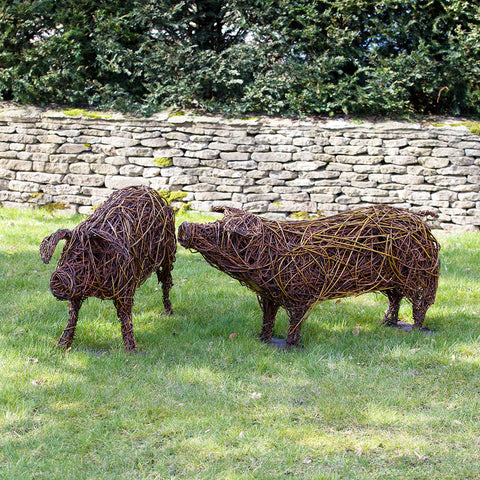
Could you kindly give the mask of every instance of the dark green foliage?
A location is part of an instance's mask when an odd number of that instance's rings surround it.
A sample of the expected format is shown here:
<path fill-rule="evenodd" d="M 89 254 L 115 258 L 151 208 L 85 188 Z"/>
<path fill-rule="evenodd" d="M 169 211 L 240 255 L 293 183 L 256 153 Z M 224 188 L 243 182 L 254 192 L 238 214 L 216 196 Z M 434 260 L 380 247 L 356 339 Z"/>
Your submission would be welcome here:
<path fill-rule="evenodd" d="M 24 103 L 86 105 L 147 113 L 164 107 L 197 108 L 235 113 L 257 111 L 278 114 L 398 114 L 419 113 L 480 114 L 480 6 L 476 0 L 336 0 L 329 1 L 285 0 L 209 0 L 185 2 L 163 0 L 0 0 L 0 98 Z"/>

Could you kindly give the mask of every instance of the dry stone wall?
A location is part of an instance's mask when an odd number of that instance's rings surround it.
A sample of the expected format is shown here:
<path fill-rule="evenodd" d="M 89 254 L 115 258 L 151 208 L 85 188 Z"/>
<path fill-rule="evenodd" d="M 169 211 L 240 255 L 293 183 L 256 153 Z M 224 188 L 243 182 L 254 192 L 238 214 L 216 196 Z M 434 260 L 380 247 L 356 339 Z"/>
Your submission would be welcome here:
<path fill-rule="evenodd" d="M 114 190 L 128 185 L 143 184 L 161 190 L 180 193 L 193 210 L 207 211 L 216 205 L 225 204 L 275 218 L 313 214 L 327 215 L 362 205 L 388 204 L 415 209 L 432 209 L 439 214 L 438 226 L 448 229 L 480 229 L 480 136 L 472 134 L 466 126 L 447 120 L 442 125 L 402 122 L 357 122 L 346 120 L 313 121 L 264 118 L 236 119 L 208 116 L 158 114 L 148 118 L 130 118 L 119 115 L 96 117 L 84 112 L 73 116 L 59 111 L 9 107 L 0 112 L 0 200 L 5 207 L 35 206 L 49 208 L 64 207 L 76 212 L 89 213 Z"/>

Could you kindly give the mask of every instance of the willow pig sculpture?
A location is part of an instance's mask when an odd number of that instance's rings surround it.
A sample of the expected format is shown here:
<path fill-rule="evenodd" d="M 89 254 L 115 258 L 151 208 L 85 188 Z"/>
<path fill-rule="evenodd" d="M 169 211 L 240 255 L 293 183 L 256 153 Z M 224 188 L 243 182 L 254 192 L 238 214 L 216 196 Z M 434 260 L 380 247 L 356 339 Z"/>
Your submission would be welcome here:
<path fill-rule="evenodd" d="M 208 263 L 239 281 L 257 294 L 263 313 L 263 322 L 260 339 L 265 342 L 273 342 L 288 347 L 298 346 L 302 323 L 317 302 L 375 291 L 383 292 L 388 298 L 389 306 L 382 323 L 397 325 L 400 302 L 404 296 L 413 304 L 413 328 L 421 329 L 428 308 L 434 303 L 439 277 L 439 245 L 422 217 L 431 213 L 417 213 L 387 206 L 374 206 L 354 210 L 332 216 L 308 221 L 278 221 L 269 220 L 233 208 L 221 207 L 216 210 L 225 213 L 223 218 L 208 224 L 184 223 L 179 227 L 178 236 L 180 244 L 201 253 Z M 271 338 L 278 307 L 284 307 L 290 319 L 286 342 Z"/>
<path fill-rule="evenodd" d="M 59 300 L 69 300 L 69 316 L 67 325 L 59 340 L 58 345 L 65 348 L 70 346 L 73 340 L 79 311 L 83 301 L 89 297 L 113 300 L 121 325 L 121 330 L 126 349 L 133 351 L 136 347 L 132 323 L 132 311 L 135 290 L 155 271 L 158 279 L 162 283 L 164 310 L 169 315 L 172 311 L 169 295 L 170 289 L 173 283 L 171 273 L 175 259 L 176 247 L 176 237 L 173 211 L 155 190 L 142 186 L 131 186 L 116 191 L 87 219 L 76 226 L 73 230 L 61 229 L 46 237 L 42 242 L 40 248 L 40 256 L 45 263 L 49 262 L 59 240 L 66 240 L 60 259 L 50 281 L 51 292 Z"/>

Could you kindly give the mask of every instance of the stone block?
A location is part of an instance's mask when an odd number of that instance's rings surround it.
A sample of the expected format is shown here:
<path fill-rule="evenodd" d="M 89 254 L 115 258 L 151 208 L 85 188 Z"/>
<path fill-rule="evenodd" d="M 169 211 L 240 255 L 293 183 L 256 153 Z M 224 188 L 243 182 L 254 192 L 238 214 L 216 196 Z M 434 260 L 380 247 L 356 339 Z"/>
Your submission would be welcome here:
<path fill-rule="evenodd" d="M 152 178 L 157 176 L 160 174 L 161 170 L 159 167 L 154 167 L 148 168 L 150 167 L 144 167 L 143 170 L 143 177 L 148 178 Z"/>
<path fill-rule="evenodd" d="M 286 163 L 284 167 L 286 170 L 302 172 L 307 171 L 312 171 L 317 170 L 318 166 L 316 162 L 300 161 L 291 161 L 293 162 Z"/>
<path fill-rule="evenodd" d="M 339 145 L 341 146 L 328 146 L 324 147 L 325 153 L 333 155 L 353 156 L 365 154 L 367 153 L 367 147 L 365 146 Z"/>
<path fill-rule="evenodd" d="M 406 200 L 410 200 L 416 202 L 426 202 L 431 199 L 431 195 L 430 192 L 424 191 L 408 191 L 404 197 Z"/>
<path fill-rule="evenodd" d="M 269 203 L 268 211 L 273 213 L 278 212 L 285 212 L 289 213 L 298 212 L 308 212 L 313 213 L 317 211 L 317 204 L 314 202 L 303 202 L 287 201 L 283 202 L 281 201 Z"/>
<path fill-rule="evenodd" d="M 141 140 L 140 144 L 144 147 L 159 148 L 167 147 L 167 142 L 165 138 L 161 137 L 158 137 L 154 138 L 149 138 Z"/>
<path fill-rule="evenodd" d="M 212 184 L 206 183 L 193 183 L 193 184 L 185 186 L 184 189 L 185 191 L 194 192 L 212 192 L 216 190 L 216 186 Z"/>
<path fill-rule="evenodd" d="M 299 152 L 299 147 L 296 147 L 292 145 L 270 145 L 269 149 L 270 149 L 271 152 L 280 153 L 294 153 Z"/>
<path fill-rule="evenodd" d="M 284 166 L 282 163 L 275 162 L 269 161 L 267 162 L 259 161 L 257 167 L 259 171 L 279 171 L 283 170 Z"/>
<path fill-rule="evenodd" d="M 293 137 L 292 142 L 293 145 L 296 146 L 308 146 L 315 145 L 315 141 L 313 138 L 305 137 Z"/>
<path fill-rule="evenodd" d="M 275 163 L 283 163 L 291 161 L 292 157 L 292 153 L 278 152 L 255 152 L 251 154 L 251 159 L 258 162 L 263 164 L 268 162 Z"/>
<path fill-rule="evenodd" d="M 241 203 L 239 208 L 243 208 L 244 211 L 250 212 L 254 213 L 259 214 L 267 212 L 270 202 L 266 201 L 255 201 L 251 202 L 243 202 Z"/>
<path fill-rule="evenodd" d="M 392 175 L 392 181 L 399 183 L 403 185 L 416 185 L 423 184 L 426 178 L 420 175 L 412 175 L 406 174 L 404 175 Z"/>
<path fill-rule="evenodd" d="M 125 165 L 129 163 L 127 158 L 123 156 L 109 156 L 104 159 L 105 163 L 117 166 Z"/>
<path fill-rule="evenodd" d="M 66 154 L 54 154 L 46 156 L 46 157 L 45 161 L 49 161 L 48 162 L 53 164 L 58 163 L 63 163 L 67 164 L 76 162 L 79 160 L 78 159 L 76 155 Z"/>
<path fill-rule="evenodd" d="M 128 177 L 133 177 L 142 176 L 144 170 L 142 166 L 135 165 L 129 164 L 130 165 L 125 165 L 121 167 L 120 167 L 119 171 L 120 175 Z"/>
<path fill-rule="evenodd" d="M 460 176 L 443 176 L 435 175 L 433 176 L 426 176 L 425 179 L 426 182 L 433 184 L 438 187 L 451 187 L 456 186 L 463 185 L 467 183 L 467 178 Z"/>
<path fill-rule="evenodd" d="M 396 138 L 398 139 L 384 140 L 383 141 L 383 146 L 386 148 L 399 148 L 404 147 L 408 145 L 408 139 L 406 138 Z"/>
<path fill-rule="evenodd" d="M 331 194 L 311 194 L 310 197 L 313 202 L 316 202 L 320 204 L 326 204 L 333 203 L 335 199 L 335 195 Z"/>
<path fill-rule="evenodd" d="M 269 202 L 278 200 L 282 196 L 278 193 L 263 193 L 255 194 L 257 193 L 246 194 L 246 202 Z"/>
<path fill-rule="evenodd" d="M 208 148 L 208 143 L 204 143 L 188 141 L 186 142 L 171 141 L 167 143 L 171 147 L 179 149 L 183 151 L 187 151 L 194 152 L 202 151 Z"/>
<path fill-rule="evenodd" d="M 184 186 L 191 185 L 196 183 L 198 179 L 196 176 L 190 175 L 177 175 L 179 176 L 174 176 L 170 177 L 170 185 L 173 186 L 173 185 L 180 186 Z"/>
<path fill-rule="evenodd" d="M 13 159 L 8 159 L 0 158 L 0 167 L 8 170 L 17 171 L 31 171 L 32 169 L 32 161 L 21 160 Z"/>
<path fill-rule="evenodd" d="M 466 148 L 465 153 L 467 156 L 476 157 L 480 157 L 480 148 L 476 149 L 467 149 Z"/>
<path fill-rule="evenodd" d="M 315 183 L 310 179 L 302 177 L 300 177 L 292 180 L 288 180 L 285 182 L 287 186 L 298 187 L 302 189 L 309 187 L 311 187 Z"/>
<path fill-rule="evenodd" d="M 319 181 L 324 180 L 334 179 L 341 178 L 342 173 L 341 173 L 337 171 L 317 170 L 318 171 L 314 171 L 306 172 L 302 173 L 302 177 L 310 179 Z"/>
<path fill-rule="evenodd" d="M 149 180 L 150 182 L 150 186 L 154 189 L 159 190 L 163 190 L 168 189 L 169 183 L 169 177 L 164 177 L 156 176 L 158 177 L 153 177 L 149 179 L 145 179 L 146 181 Z M 140 178 L 138 177 L 133 177 L 136 178 Z M 148 183 L 145 184 L 148 185 Z"/>
<path fill-rule="evenodd" d="M 269 172 L 269 177 L 282 180 L 292 180 L 298 178 L 299 173 L 294 171 L 291 171 L 284 170 L 280 171 L 273 171 Z M 301 178 L 305 178 L 307 177 L 303 177 Z"/>
<path fill-rule="evenodd" d="M 235 151 L 237 147 L 236 145 L 232 143 L 216 142 L 211 142 L 208 146 L 208 148 L 214 150 L 218 150 L 222 152 L 233 152 Z"/>
<path fill-rule="evenodd" d="M 42 185 L 42 189 L 45 193 L 53 196 L 70 194 L 74 195 L 81 194 L 79 192 L 86 193 L 82 191 L 85 189 L 80 186 L 76 186 L 62 183 L 63 184 L 47 185 Z M 87 191 L 86 195 L 91 196 L 90 192 Z"/>
<path fill-rule="evenodd" d="M 126 148 L 121 148 L 117 149 L 117 154 L 121 156 L 130 157 L 153 157 L 154 155 L 154 151 L 152 148 L 142 147 L 128 147 Z"/>
<path fill-rule="evenodd" d="M 245 162 L 250 160 L 250 154 L 246 152 L 222 152 L 219 157 L 229 162 Z"/>
<path fill-rule="evenodd" d="M 242 193 L 243 190 L 241 186 L 225 185 L 218 185 L 217 187 L 217 191 L 222 192 L 228 192 L 232 194 L 234 193 L 238 193 L 238 194 Z"/>
<path fill-rule="evenodd" d="M 480 172 L 480 167 L 474 165 L 468 166 L 463 166 L 454 165 L 444 168 L 438 169 L 438 174 L 445 175 L 478 175 Z"/>
<path fill-rule="evenodd" d="M 391 155 L 393 156 L 386 155 L 384 158 L 385 163 L 389 163 L 397 165 L 409 165 L 416 164 L 417 162 L 417 157 L 413 156 L 401 155 Z"/>
<path fill-rule="evenodd" d="M 91 153 L 82 153 L 77 156 L 78 160 L 80 160 L 89 163 L 100 163 L 104 160 L 105 156 L 103 154 Z"/>
<path fill-rule="evenodd" d="M 33 170 L 42 172 L 58 174 L 67 174 L 69 171 L 69 164 L 59 163 L 33 162 Z"/>
<path fill-rule="evenodd" d="M 35 182 L 23 181 L 15 180 L 11 180 L 8 184 L 8 189 L 13 191 L 24 192 L 39 192 L 40 188 L 40 184 Z"/>
<path fill-rule="evenodd" d="M 0 178 L 8 180 L 12 180 L 15 179 L 15 173 L 14 171 L 5 169 L 0 167 Z"/>
<path fill-rule="evenodd" d="M 227 192 L 222 192 L 212 191 L 210 192 L 195 192 L 194 197 L 195 195 L 195 201 L 204 201 L 225 200 L 229 200 L 231 195 Z"/>
<path fill-rule="evenodd" d="M 59 195 L 55 197 L 55 201 L 61 203 L 68 205 L 74 204 L 75 205 L 92 205 L 92 201 L 91 197 L 88 197 L 80 195 L 75 195 L 68 194 L 64 195 Z"/>
<path fill-rule="evenodd" d="M 475 192 L 473 191 L 469 192 L 462 192 L 458 193 L 458 197 L 460 201 L 480 202 L 480 192 L 478 191 Z"/>
<path fill-rule="evenodd" d="M 368 179 L 375 182 L 379 184 L 385 184 L 391 182 L 391 176 L 392 175 L 388 174 L 373 173 L 368 175 Z"/>
<path fill-rule="evenodd" d="M 353 205 L 357 204 L 361 202 L 361 199 L 358 197 L 351 197 L 347 195 L 339 195 L 335 200 L 336 203 L 343 205 Z"/>
<path fill-rule="evenodd" d="M 285 185 L 285 181 L 278 178 L 272 177 L 268 177 L 264 178 L 260 178 L 256 180 L 256 184 L 264 186 L 263 188 L 263 192 L 267 191 L 269 190 L 264 187 L 267 186 L 280 186 Z"/>
<path fill-rule="evenodd" d="M 438 148 L 433 148 L 431 155 L 435 157 L 457 157 L 462 156 L 464 155 L 464 151 L 463 149 L 444 147 L 436 147 Z"/>
<path fill-rule="evenodd" d="M 118 136 L 114 136 L 109 136 L 102 138 L 102 143 L 108 145 L 119 148 L 127 148 L 135 146 L 140 144 L 140 140 L 128 137 Z M 142 145 L 147 147 L 151 145 L 149 145 Z"/>
<path fill-rule="evenodd" d="M 129 186 L 138 185 L 145 185 L 150 186 L 150 180 L 143 177 L 126 177 L 117 175 L 115 176 L 111 176 L 101 177 L 104 178 L 104 182 L 106 187 L 110 189 L 115 190 Z"/>
<path fill-rule="evenodd" d="M 339 174 L 343 171 L 353 171 L 353 164 L 348 164 L 337 162 L 331 162 L 326 165 L 325 170 L 337 172 Z"/>
<path fill-rule="evenodd" d="M 82 144 L 72 143 L 66 143 L 62 145 L 60 145 L 57 149 L 55 145 L 53 148 L 47 148 L 48 151 L 43 153 L 53 153 L 54 151 L 58 154 L 71 154 L 75 155 L 90 150 L 90 146 Z"/>
<path fill-rule="evenodd" d="M 130 164 L 139 166 L 144 167 L 151 167 L 158 166 L 155 159 L 151 157 L 128 157 L 127 161 L 128 160 Z"/>
<path fill-rule="evenodd" d="M 101 175 L 117 175 L 119 170 L 116 166 L 109 164 L 91 164 L 90 168 L 93 173 Z"/>
<path fill-rule="evenodd" d="M 190 208 L 195 211 L 202 212 L 210 212 L 212 209 L 213 205 L 213 201 L 197 201 L 195 200 L 190 202 Z M 224 204 L 222 201 L 222 205 Z"/>
<path fill-rule="evenodd" d="M 255 140 L 257 144 L 276 145 L 280 144 L 287 145 L 292 143 L 292 138 L 288 137 L 284 135 L 276 134 L 259 134 L 255 136 Z"/>
<path fill-rule="evenodd" d="M 63 179 L 63 175 L 59 174 L 48 173 L 34 172 L 18 172 L 16 179 L 27 182 L 33 182 L 43 184 L 56 184 L 61 183 Z"/>
<path fill-rule="evenodd" d="M 185 152 L 185 156 L 189 157 L 193 157 L 202 160 L 211 160 L 219 158 L 220 152 L 219 150 L 215 150 L 205 149 L 207 150 L 191 151 L 187 151 Z"/>
<path fill-rule="evenodd" d="M 106 176 L 105 178 L 103 175 L 95 175 L 93 174 L 89 175 L 85 175 L 69 174 L 64 177 L 63 182 L 68 184 L 84 186 L 100 186 L 104 185 Z M 106 187 L 109 188 L 111 187 Z"/>
<path fill-rule="evenodd" d="M 226 169 L 227 167 L 227 163 L 225 160 L 217 159 L 212 159 L 210 160 L 201 160 L 200 164 L 201 164 L 202 167 L 207 167 L 207 171 L 210 169 L 216 168 L 221 169 Z"/>
<path fill-rule="evenodd" d="M 160 171 L 161 176 L 166 177 L 170 177 L 182 175 L 183 171 L 181 168 L 177 167 L 167 167 L 165 168 L 161 168 L 161 173 Z"/>
<path fill-rule="evenodd" d="M 172 160 L 172 164 L 175 166 L 179 167 L 183 167 L 194 168 L 199 166 L 201 161 L 197 158 L 183 157 L 174 157 Z"/>
<path fill-rule="evenodd" d="M 88 163 L 82 162 L 78 162 L 80 163 L 71 163 L 69 167 L 69 169 L 70 173 L 77 174 L 81 174 L 88 175 L 91 171 L 90 166 Z"/>

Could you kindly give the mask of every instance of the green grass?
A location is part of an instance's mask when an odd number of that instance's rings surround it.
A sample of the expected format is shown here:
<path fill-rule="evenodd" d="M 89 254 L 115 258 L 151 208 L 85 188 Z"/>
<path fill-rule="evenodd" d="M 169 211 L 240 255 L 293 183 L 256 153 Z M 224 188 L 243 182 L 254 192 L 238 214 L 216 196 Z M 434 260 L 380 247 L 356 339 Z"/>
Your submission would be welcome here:
<path fill-rule="evenodd" d="M 0 209 L 0 479 L 286 479 L 480 479 L 480 233 L 438 234 L 442 247 L 442 273 L 436 304 L 428 311 L 426 324 L 436 335 L 400 332 L 380 325 L 387 299 L 374 294 L 318 305 L 303 327 L 302 351 L 280 352 L 260 343 L 257 338 L 262 316 L 254 294 L 225 275 L 208 266 L 200 256 L 179 248 L 171 293 L 175 315 L 164 318 L 157 283 L 153 276 L 137 291 L 134 312 L 134 332 L 142 355 L 126 354 L 112 302 L 89 299 L 82 308 L 73 347 L 66 354 L 54 345 L 66 324 L 67 306 L 49 294 L 48 281 L 61 249 L 57 250 L 50 266 L 42 264 L 37 249 L 42 238 L 59 227 L 73 227 L 81 218 Z M 275 335 L 284 337 L 287 326 L 286 314 L 280 312 Z M 208 217 L 186 212 L 178 221 L 196 218 L 206 222 Z M 405 304 L 400 315 L 409 320 L 411 309 Z"/>

